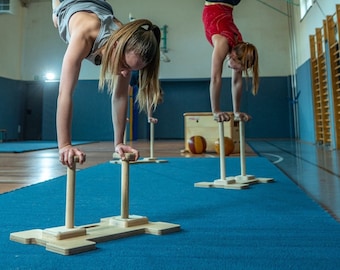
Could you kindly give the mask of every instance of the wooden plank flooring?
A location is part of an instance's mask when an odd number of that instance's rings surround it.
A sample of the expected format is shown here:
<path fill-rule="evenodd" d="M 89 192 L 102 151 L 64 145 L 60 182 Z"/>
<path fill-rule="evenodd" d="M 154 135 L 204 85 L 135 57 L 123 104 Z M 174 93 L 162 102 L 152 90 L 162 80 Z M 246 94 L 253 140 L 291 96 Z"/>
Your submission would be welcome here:
<path fill-rule="evenodd" d="M 267 140 L 247 140 L 247 142 L 259 155 L 267 158 L 281 170 L 300 188 L 311 198 L 315 201 L 326 211 L 338 221 L 340 222 L 340 165 L 339 167 L 340 154 L 340 150 L 330 149 L 327 146 L 317 145 L 296 140 Z"/>
<path fill-rule="evenodd" d="M 66 167 L 61 164 L 58 159 L 58 149 L 43 150 L 20 153 L 0 153 L 0 194 L 6 192 L 37 183 L 49 180 L 66 174 Z M 87 160 L 85 164 L 77 166 L 79 170 L 86 168 L 102 163 L 107 162 L 112 159 L 113 147 L 113 142 L 100 142 L 96 143 L 91 143 L 78 146 L 86 152 Z M 156 140 L 154 144 L 154 157 L 171 157 L 192 156 L 188 153 L 184 154 L 180 151 L 184 149 L 184 143 L 182 140 L 168 141 L 158 141 Z M 134 147 L 139 150 L 142 157 L 150 157 L 150 145 L 148 141 L 134 141 L 130 143 Z M 218 156 L 215 152 L 196 156 Z M 254 154 L 250 148 L 246 148 L 249 154 Z"/>
<path fill-rule="evenodd" d="M 246 156 L 257 154 L 267 158 L 281 170 L 313 199 L 317 202 L 338 221 L 340 222 L 340 169 L 339 163 L 340 157 L 340 151 L 330 150 L 310 144 L 305 143 L 293 140 L 247 140 L 246 152 Z M 66 167 L 59 163 L 57 149 L 50 149 L 46 150 L 36 151 L 21 153 L 0 153 L 0 194 L 18 189 L 22 187 L 49 180 L 66 174 Z M 102 163 L 107 162 L 112 159 L 113 147 L 112 142 L 97 142 L 78 146 L 85 151 L 87 155 L 87 160 L 85 164 L 77 167 L 78 171 Z M 193 157 L 189 153 L 183 154 L 184 144 L 183 140 L 168 141 L 166 140 L 156 140 L 154 146 L 154 156 L 159 158 L 174 157 Z M 150 145 L 148 141 L 139 140 L 131 142 L 131 145 L 138 149 L 142 157 L 150 157 Z M 201 155 L 193 155 L 207 157 L 218 156 L 215 152 Z"/>

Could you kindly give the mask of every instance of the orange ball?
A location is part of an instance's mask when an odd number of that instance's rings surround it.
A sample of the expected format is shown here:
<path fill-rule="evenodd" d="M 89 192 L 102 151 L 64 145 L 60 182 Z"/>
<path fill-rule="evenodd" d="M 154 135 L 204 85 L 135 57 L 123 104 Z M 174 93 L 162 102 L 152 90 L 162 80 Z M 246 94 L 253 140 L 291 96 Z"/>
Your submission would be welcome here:
<path fill-rule="evenodd" d="M 234 143 L 232 139 L 228 137 L 224 137 L 224 146 L 225 156 L 227 156 L 231 154 L 234 150 Z M 215 150 L 217 154 L 220 154 L 220 141 L 218 138 L 215 142 Z"/>
<path fill-rule="evenodd" d="M 206 151 L 206 148 L 207 144 L 205 138 L 201 136 L 193 136 L 191 137 L 190 137 L 187 143 L 188 143 L 188 146 L 191 153 L 196 154 L 200 154 Z"/>

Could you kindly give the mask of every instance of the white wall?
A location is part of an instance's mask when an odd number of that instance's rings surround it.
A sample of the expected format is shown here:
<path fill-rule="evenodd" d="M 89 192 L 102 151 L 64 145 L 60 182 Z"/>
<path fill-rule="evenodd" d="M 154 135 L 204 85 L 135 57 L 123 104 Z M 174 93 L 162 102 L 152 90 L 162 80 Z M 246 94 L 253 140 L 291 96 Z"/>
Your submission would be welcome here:
<path fill-rule="evenodd" d="M 161 78 L 208 78 L 210 73 L 210 60 L 212 49 L 210 44 L 206 41 L 201 20 L 201 15 L 204 1 L 192 0 L 142 0 L 108 0 L 113 6 L 116 16 L 124 22 L 128 22 L 128 16 L 130 12 L 136 18 L 148 18 L 160 27 L 168 25 L 167 43 L 169 51 L 167 55 L 171 59 L 170 63 L 161 62 Z M 245 40 L 255 44 L 258 49 L 260 57 L 260 68 L 261 76 L 286 76 L 290 74 L 289 37 L 288 28 L 288 16 L 282 13 L 286 13 L 287 5 L 286 1 L 280 1 L 264 0 L 260 1 L 252 0 L 243 0 L 234 10 L 235 20 Z M 27 9 L 24 9 L 25 16 L 23 24 L 25 34 L 17 33 L 17 40 L 20 35 L 23 39 L 23 59 L 20 72 L 5 71 L 0 67 L 0 76 L 26 80 L 33 80 L 35 76 L 42 76 L 47 71 L 54 71 L 59 73 L 62 59 L 66 46 L 60 39 L 51 22 L 51 0 L 34 0 Z M 99 68 L 85 61 L 79 79 L 98 79 Z M 5 40 L 7 48 L 12 48 L 12 52 L 4 54 L 4 64 L 12 61 L 11 54 L 21 55 L 21 51 L 16 46 L 12 47 L 12 39 Z M 0 34 L 13 35 L 13 26 L 0 30 Z M 230 72 L 226 67 L 224 76 L 230 76 Z M 267 5 L 260 2 L 269 3 Z"/>
<path fill-rule="evenodd" d="M 22 28 L 25 15 L 23 8 L 18 0 L 14 0 L 11 4 L 12 14 L 0 14 L 0 51 L 1 55 L 0 60 L 0 76 L 2 77 L 18 79 L 22 77 L 21 71 L 22 59 L 22 50 L 23 30 Z"/>
<path fill-rule="evenodd" d="M 299 8 L 295 8 L 295 14 L 294 18 L 295 22 L 295 27 L 297 34 L 297 43 L 298 57 L 297 61 L 299 67 L 310 58 L 310 52 L 309 35 L 315 35 L 315 28 L 322 28 L 323 24 L 323 20 L 329 15 L 334 15 L 336 10 L 336 4 L 340 4 L 340 0 L 318 0 L 314 1 L 313 5 L 304 18 L 300 21 L 300 15 Z"/>
<path fill-rule="evenodd" d="M 52 23 L 52 13 L 51 0 L 50 0 L 39 2 L 32 2 L 26 10 L 27 13 L 24 26 L 24 32 L 23 64 L 22 68 L 23 80 L 33 80 L 35 76 L 42 78 L 48 70 L 49 71 L 60 75 L 60 71 L 63 55 L 67 46 L 60 38 L 57 30 Z"/>

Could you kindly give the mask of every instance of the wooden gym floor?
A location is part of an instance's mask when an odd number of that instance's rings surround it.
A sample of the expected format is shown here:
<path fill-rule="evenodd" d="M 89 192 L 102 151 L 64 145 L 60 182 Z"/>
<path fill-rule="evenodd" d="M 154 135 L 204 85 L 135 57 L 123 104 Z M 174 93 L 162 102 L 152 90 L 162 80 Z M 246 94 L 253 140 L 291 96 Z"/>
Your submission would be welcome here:
<path fill-rule="evenodd" d="M 247 140 L 246 156 L 257 154 L 267 158 L 281 170 L 312 198 L 317 202 L 338 221 L 340 222 L 340 171 L 339 165 L 340 155 L 340 151 L 330 150 L 321 147 L 292 140 Z M 14 190 L 22 187 L 49 180 L 66 174 L 66 168 L 58 162 L 58 149 L 50 149 L 46 150 L 36 151 L 21 153 L 0 153 L 0 194 Z M 87 153 L 87 159 L 86 163 L 77 167 L 79 170 L 112 160 L 113 146 L 112 142 L 99 142 L 78 146 Z M 156 140 L 154 144 L 154 157 L 192 157 L 187 153 L 183 154 L 184 144 L 183 140 L 165 141 Z M 149 141 L 138 141 L 130 143 L 139 150 L 142 157 L 149 157 L 150 153 Z M 194 156 L 218 156 L 213 153 L 208 153 Z"/>
<path fill-rule="evenodd" d="M 66 174 L 66 168 L 58 162 L 58 149 L 46 149 L 48 150 L 35 151 L 20 153 L 0 153 L 0 167 L 1 171 L 0 176 L 0 194 L 6 192 L 37 183 L 49 180 Z M 87 160 L 83 165 L 76 166 L 79 170 L 93 166 L 102 163 L 107 162 L 112 159 L 113 149 L 113 142 L 99 142 L 77 146 L 86 152 Z M 154 146 L 154 157 L 173 157 L 190 156 L 189 153 L 184 154 L 180 151 L 184 149 L 184 144 L 182 140 L 176 141 L 155 141 Z M 139 140 L 131 142 L 130 144 L 140 151 L 141 157 L 150 157 L 150 145 L 148 141 Z M 210 154 L 196 155 L 197 156 L 218 156 L 213 153 L 208 153 Z"/>

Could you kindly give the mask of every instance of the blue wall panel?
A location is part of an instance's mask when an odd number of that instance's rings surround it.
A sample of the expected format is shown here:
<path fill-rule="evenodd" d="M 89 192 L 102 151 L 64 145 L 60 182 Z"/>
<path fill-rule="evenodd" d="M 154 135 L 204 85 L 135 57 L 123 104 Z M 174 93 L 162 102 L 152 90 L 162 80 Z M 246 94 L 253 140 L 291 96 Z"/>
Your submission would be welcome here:
<path fill-rule="evenodd" d="M 253 118 L 250 122 L 246 124 L 246 138 L 290 138 L 292 133 L 293 124 L 289 116 L 291 108 L 289 105 L 290 99 L 290 90 L 287 77 L 266 77 L 261 79 L 259 93 L 255 96 L 252 95 L 250 90 L 244 90 L 241 105 L 241 110 L 250 114 Z M 209 83 L 209 79 L 201 80 L 174 80 L 162 81 L 162 87 L 165 93 L 164 100 L 164 104 L 159 105 L 154 115 L 159 118 L 159 122 L 155 127 L 155 138 L 165 139 L 169 138 L 180 139 L 184 139 L 184 121 L 183 114 L 186 112 L 210 112 Z M 229 78 L 223 80 L 223 88 L 221 96 L 221 109 L 225 111 L 232 111 L 232 106 L 230 85 L 231 81 Z M 244 82 L 245 89 L 252 87 L 250 82 Z"/>
<path fill-rule="evenodd" d="M 78 81 L 74 94 L 73 101 L 73 114 L 72 137 L 73 140 L 92 140 L 103 141 L 112 140 L 112 128 L 110 98 L 109 94 L 106 92 L 98 92 L 98 81 L 94 80 Z M 43 107 L 44 114 L 43 121 L 43 140 L 55 140 L 56 138 L 55 120 L 58 91 L 58 83 L 46 83 L 44 92 Z"/>
<path fill-rule="evenodd" d="M 45 83 L 44 87 L 43 98 L 43 107 L 42 130 L 42 140 L 56 140 L 56 119 L 55 121 L 56 115 L 57 101 L 58 91 L 58 87 L 59 83 L 55 82 L 47 82 L 49 83 Z"/>
<path fill-rule="evenodd" d="M 246 124 L 246 138 L 291 138 L 292 134 L 294 134 L 293 128 L 293 124 L 290 118 L 291 112 L 290 100 L 291 98 L 289 80 L 285 77 L 266 77 L 261 78 L 259 91 L 257 95 L 253 96 L 250 92 L 244 92 L 242 110 L 249 113 L 253 118 L 250 122 Z"/>
<path fill-rule="evenodd" d="M 291 138 L 293 126 L 291 119 L 290 92 L 290 86 L 288 77 L 265 77 L 261 79 L 259 92 L 257 96 L 253 96 L 250 91 L 243 91 L 241 110 L 248 113 L 254 118 L 246 126 L 246 138 Z M 164 103 L 160 104 L 153 115 L 159 119 L 159 123 L 155 127 L 155 139 L 184 139 L 184 119 L 183 114 L 187 112 L 210 112 L 209 85 L 209 79 L 174 79 L 172 80 L 162 80 L 161 85 L 164 91 Z M 78 82 L 74 95 L 74 109 L 72 135 L 72 140 L 94 140 L 109 141 L 113 139 L 113 130 L 111 120 L 110 96 L 105 92 L 98 92 L 98 80 L 84 80 Z M 2 79 L 0 83 L 1 98 L 0 119 L 1 128 L 6 128 L 10 131 L 11 137 L 16 139 L 17 125 L 23 122 L 22 117 L 25 106 L 25 82 L 19 82 Z M 43 95 L 42 140 L 56 140 L 55 119 L 58 85 L 57 81 L 43 84 Z M 225 111 L 232 111 L 230 88 L 230 78 L 224 78 L 221 99 L 221 108 Z M 140 113 L 138 117 L 138 130 L 133 130 L 138 139 L 149 139 L 149 127 L 145 113 Z M 252 87 L 249 81 L 248 88 Z"/>
<path fill-rule="evenodd" d="M 209 80 L 165 80 L 160 83 L 164 92 L 164 103 L 160 104 L 154 114 L 155 117 L 159 119 L 158 123 L 155 127 L 155 138 L 162 139 L 184 139 L 184 119 L 183 114 L 187 112 L 210 112 L 209 89 Z"/>
<path fill-rule="evenodd" d="M 300 94 L 298 101 L 298 107 L 300 138 L 303 141 L 314 143 L 316 142 L 315 135 L 314 114 L 313 103 L 311 71 L 311 67 L 310 60 L 308 60 L 301 66 L 297 70 L 297 88 Z"/>
<path fill-rule="evenodd" d="M 25 84 L 22 82 L 8 79 L 4 78 L 0 78 L 0 129 L 7 129 L 7 140 L 17 140 L 21 139 L 23 133 L 25 106 L 25 102 L 26 98 L 25 93 Z"/>

